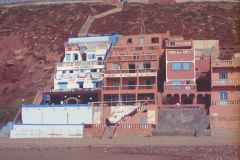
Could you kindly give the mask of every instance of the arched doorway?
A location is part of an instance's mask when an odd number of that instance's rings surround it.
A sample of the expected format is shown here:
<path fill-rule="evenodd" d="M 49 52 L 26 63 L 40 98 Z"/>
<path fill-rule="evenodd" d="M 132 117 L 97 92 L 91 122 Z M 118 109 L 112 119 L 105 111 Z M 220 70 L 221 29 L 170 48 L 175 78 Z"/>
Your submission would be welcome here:
<path fill-rule="evenodd" d="M 79 102 L 77 98 L 75 97 L 70 97 L 66 99 L 65 102 L 67 104 L 78 104 Z"/>

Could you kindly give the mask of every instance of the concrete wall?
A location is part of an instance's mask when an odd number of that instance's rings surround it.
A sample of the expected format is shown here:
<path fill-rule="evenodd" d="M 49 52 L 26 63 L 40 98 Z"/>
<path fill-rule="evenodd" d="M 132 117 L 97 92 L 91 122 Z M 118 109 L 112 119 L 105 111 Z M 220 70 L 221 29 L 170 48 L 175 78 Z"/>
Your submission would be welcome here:
<path fill-rule="evenodd" d="M 22 123 L 25 124 L 77 124 L 86 123 L 91 124 L 92 122 L 92 108 L 90 105 L 86 106 L 82 105 L 56 105 L 52 106 L 36 105 L 23 105 L 22 108 Z"/>
<path fill-rule="evenodd" d="M 83 124 L 75 125 L 36 125 L 32 124 L 34 125 L 14 125 L 13 128 L 10 133 L 10 138 L 83 138 L 84 132 L 84 128 L 83 130 L 84 125 Z"/>
<path fill-rule="evenodd" d="M 195 135 L 197 130 L 198 133 L 203 132 L 209 127 L 209 116 L 207 115 L 203 115 L 201 110 L 199 109 L 185 110 L 181 109 L 165 110 L 158 109 L 158 126 L 156 131 L 153 131 L 153 135 L 157 136 L 164 135 L 171 135 L 175 136 L 180 135 Z"/>

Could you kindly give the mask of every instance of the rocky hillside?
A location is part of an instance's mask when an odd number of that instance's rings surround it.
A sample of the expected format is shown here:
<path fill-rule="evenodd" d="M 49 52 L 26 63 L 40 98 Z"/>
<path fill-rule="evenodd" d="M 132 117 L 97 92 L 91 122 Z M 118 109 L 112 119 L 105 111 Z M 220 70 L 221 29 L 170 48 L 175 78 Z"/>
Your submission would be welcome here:
<path fill-rule="evenodd" d="M 71 33 L 75 37 L 89 14 L 95 15 L 114 7 L 114 6 L 98 4 L 78 4 L 61 4 L 33 6 L 22 6 L 10 8 L 1 8 L 0 11 L 0 122 L 9 120 L 9 115 L 14 114 L 9 104 L 19 101 L 23 98 L 27 98 L 32 97 L 36 94 L 37 90 L 42 88 L 47 84 L 56 63 L 62 55 L 64 50 L 64 43 Z M 219 39 L 223 55 L 227 58 L 228 53 L 239 51 L 240 41 L 240 3 L 230 3 L 226 2 L 212 3 L 202 2 L 200 3 L 172 4 L 124 4 L 124 9 L 122 12 L 115 14 L 96 20 L 90 29 L 90 33 L 100 34 L 105 32 L 105 34 L 114 32 L 125 34 L 139 34 L 141 29 L 141 21 L 144 21 L 146 33 L 160 33 L 170 30 L 173 35 L 184 35 L 185 38 L 202 39 Z"/>
<path fill-rule="evenodd" d="M 8 105 L 23 99 L 21 98 L 27 99 L 33 96 L 37 93 L 37 90 L 43 88 L 47 83 L 52 73 L 57 62 L 63 54 L 64 50 L 64 42 L 66 42 L 69 35 L 76 36 L 89 14 L 95 15 L 96 14 L 101 13 L 114 7 L 109 5 L 89 4 L 82 4 L 78 3 L 76 4 L 41 5 L 39 6 L 22 6 L 11 8 L 1 8 L 0 11 L 0 121 L 9 120 L 8 115 L 12 115 L 12 112 L 16 112 L 16 108 L 10 109 L 12 107 Z"/>
<path fill-rule="evenodd" d="M 93 26 L 90 31 L 92 33 L 110 33 L 113 31 L 120 33 L 127 34 L 140 34 L 141 28 L 141 21 L 144 21 L 146 33 L 160 33 L 165 32 L 168 30 L 174 35 L 183 35 L 187 39 L 193 38 L 194 39 L 216 39 L 220 40 L 220 46 L 221 46 L 223 55 L 227 58 L 229 52 L 234 52 L 238 50 L 239 52 L 240 42 L 240 3 L 219 2 L 214 3 L 206 2 L 202 2 L 200 3 L 193 3 L 171 4 L 125 4 L 122 12 L 102 18 L 103 19 L 96 20 Z"/>

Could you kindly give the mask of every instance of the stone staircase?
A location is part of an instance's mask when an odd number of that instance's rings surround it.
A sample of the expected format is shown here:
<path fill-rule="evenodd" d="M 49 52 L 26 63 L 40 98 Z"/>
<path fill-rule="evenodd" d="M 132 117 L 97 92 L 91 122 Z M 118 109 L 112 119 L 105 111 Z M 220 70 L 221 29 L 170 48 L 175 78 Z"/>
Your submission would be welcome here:
<path fill-rule="evenodd" d="M 97 19 L 102 18 L 111 14 L 117 13 L 122 11 L 123 7 L 123 2 L 118 2 L 117 8 L 112 9 L 107 11 L 100 14 L 94 15 L 95 16 L 89 15 L 87 19 L 88 20 L 86 20 L 78 34 L 78 37 L 82 37 L 87 35 L 90 28 L 95 19 Z"/>
<path fill-rule="evenodd" d="M 116 131 L 118 127 L 119 126 L 125 122 L 129 119 L 136 115 L 136 114 L 140 112 L 149 104 L 149 100 L 146 101 L 139 105 L 140 106 L 136 108 L 129 113 L 124 115 L 121 119 L 120 117 L 120 120 L 116 121 L 114 126 L 111 127 L 107 126 L 105 128 L 102 136 L 100 137 L 103 138 L 113 138 Z"/>

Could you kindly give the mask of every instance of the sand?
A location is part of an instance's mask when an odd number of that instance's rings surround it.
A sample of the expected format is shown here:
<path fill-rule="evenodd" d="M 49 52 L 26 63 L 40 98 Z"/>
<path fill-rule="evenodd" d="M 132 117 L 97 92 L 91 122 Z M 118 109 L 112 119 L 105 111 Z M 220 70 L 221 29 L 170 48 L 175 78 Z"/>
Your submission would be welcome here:
<path fill-rule="evenodd" d="M 148 137 L 142 138 L 132 137 L 124 138 L 102 139 L 93 138 L 81 139 L 16 139 L 0 138 L 0 160 L 22 160 L 29 159 L 40 160 L 45 159 L 70 160 L 74 160 L 78 159 L 83 160 L 87 159 L 92 160 L 96 159 L 97 160 L 127 160 L 125 159 L 134 160 L 174 160 L 180 159 L 189 160 L 206 160 L 211 159 L 215 160 L 219 159 L 228 160 L 240 160 L 240 142 L 238 136 L 219 136 L 197 137 L 177 137 L 163 136 L 161 137 Z"/>

